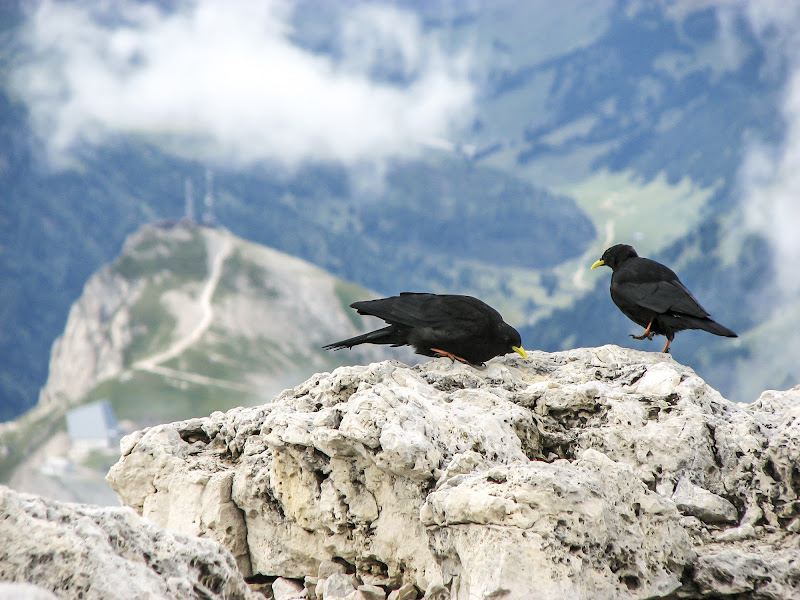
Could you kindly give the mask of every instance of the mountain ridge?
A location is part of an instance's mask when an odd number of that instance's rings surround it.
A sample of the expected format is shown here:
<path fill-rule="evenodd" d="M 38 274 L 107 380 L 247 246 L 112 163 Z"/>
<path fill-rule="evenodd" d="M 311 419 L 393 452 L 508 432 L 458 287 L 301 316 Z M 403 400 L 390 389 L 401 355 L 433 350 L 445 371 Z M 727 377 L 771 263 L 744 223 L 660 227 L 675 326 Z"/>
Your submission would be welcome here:
<path fill-rule="evenodd" d="M 119 256 L 88 279 L 81 296 L 71 308 L 65 329 L 53 345 L 48 379 L 36 406 L 16 420 L 0 424 L 0 476 L 8 481 L 24 459 L 54 435 L 64 435 L 63 415 L 70 409 L 91 401 L 109 399 L 116 415 L 128 428 L 264 402 L 299 377 L 354 361 L 368 361 L 387 356 L 386 348 L 366 347 L 340 354 L 322 350 L 323 343 L 367 331 L 367 321 L 348 307 L 353 300 L 375 297 L 372 292 L 339 279 L 296 257 L 240 239 L 226 230 L 184 222 L 146 226 L 128 237 Z M 411 353 L 399 348 L 391 353 L 411 360 Z"/>

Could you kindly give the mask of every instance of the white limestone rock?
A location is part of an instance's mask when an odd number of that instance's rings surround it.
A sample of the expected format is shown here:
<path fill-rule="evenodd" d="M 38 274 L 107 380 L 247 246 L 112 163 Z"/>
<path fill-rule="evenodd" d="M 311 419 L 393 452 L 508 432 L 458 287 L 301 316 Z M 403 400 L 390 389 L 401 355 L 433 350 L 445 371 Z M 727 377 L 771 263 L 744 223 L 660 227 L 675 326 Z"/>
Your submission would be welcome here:
<path fill-rule="evenodd" d="M 417 597 L 418 589 L 412 584 L 405 584 L 400 588 L 391 592 L 386 600 L 415 600 Z"/>
<path fill-rule="evenodd" d="M 361 595 L 364 600 L 386 600 L 386 594 L 383 588 L 377 586 L 364 584 L 359 586 L 357 590 Z"/>
<path fill-rule="evenodd" d="M 794 599 L 799 597 L 800 583 L 800 563 L 796 544 L 791 547 L 781 547 L 781 543 L 770 543 L 772 540 L 764 540 L 758 545 L 749 544 L 738 548 L 713 548 L 699 556 L 696 562 L 692 582 L 692 589 L 687 598 L 718 598 L 728 596 L 737 598 L 770 599 Z"/>
<path fill-rule="evenodd" d="M 88 280 L 79 300 L 72 305 L 64 332 L 53 344 L 49 366 L 47 383 L 41 390 L 39 402 L 42 409 L 52 407 L 63 409 L 79 402 L 94 387 L 101 381 L 119 375 L 125 366 L 124 353 L 132 338 L 130 308 L 133 299 L 138 298 L 143 286 L 136 282 L 129 281 L 109 268 L 103 268 Z"/>
<path fill-rule="evenodd" d="M 334 573 L 325 579 L 323 586 L 323 599 L 343 597 L 347 596 L 356 590 L 358 584 L 354 581 L 352 576 L 342 573 Z"/>
<path fill-rule="evenodd" d="M 244 572 L 300 579 L 318 575 L 326 560 L 349 568 L 364 584 L 445 591 L 455 600 L 495 593 L 522 598 L 533 588 L 559 597 L 596 598 L 700 597 L 726 594 L 734 581 L 755 582 L 759 564 L 769 565 L 776 598 L 784 598 L 800 556 L 800 488 L 795 466 L 800 463 L 800 389 L 766 393 L 752 405 L 731 404 L 670 356 L 605 346 L 554 353 L 530 352 L 528 361 L 512 357 L 491 360 L 483 370 L 439 358 L 412 368 L 392 361 L 318 374 L 268 404 L 151 428 L 122 440 L 123 456 L 107 477 L 123 502 L 166 527 L 215 539 L 230 549 Z M 738 570 L 735 577 L 715 577 L 729 566 Z M 755 583 L 742 598 L 761 598 Z M 721 536 L 732 525 L 742 529 Z"/>
<path fill-rule="evenodd" d="M 426 590 L 424 595 L 423 600 L 450 600 L 451 596 L 448 588 L 440 584 L 431 584 Z"/>
<path fill-rule="evenodd" d="M 255 600 L 229 553 L 214 542 L 169 532 L 143 519 L 128 508 L 112 508 L 62 503 L 16 492 L 0 485 L 0 540 L 0 579 L 6 582 L 28 583 L 53 592 L 58 598 L 82 598 L 86 600 L 127 600 L 131 598 L 149 598 L 153 600 L 212 600 Z"/>
<path fill-rule="evenodd" d="M 705 522 L 711 523 L 738 522 L 738 517 L 736 509 L 730 502 L 719 496 L 691 483 L 688 479 L 684 477 L 678 484 L 671 497 L 680 511 L 695 516 Z"/>
<path fill-rule="evenodd" d="M 122 440 L 124 458 L 109 472 L 109 480 L 125 502 L 168 528 L 205 535 L 226 544 L 219 532 L 239 531 L 250 552 L 243 554 L 238 546 L 231 549 L 245 572 L 249 560 L 253 572 L 277 574 L 294 578 L 317 573 L 320 562 L 338 557 L 356 566 L 365 584 L 401 584 L 410 570 L 412 578 L 439 573 L 418 514 L 426 493 L 454 453 L 477 450 L 499 464 L 526 459 L 538 436 L 534 414 L 510 401 L 505 390 L 502 395 L 475 389 L 438 390 L 417 371 L 392 361 L 361 367 L 343 367 L 330 374 L 316 375 L 293 391 L 286 392 L 269 405 L 214 414 L 209 418 L 155 427 Z M 220 504 L 217 514 L 243 512 L 246 535 L 238 518 L 211 530 L 205 520 L 208 481 L 227 472 L 234 475 L 230 498 L 212 501 Z M 439 377 L 452 371 L 449 359 L 438 361 L 442 373 L 428 370 L 430 376 Z M 456 376 L 477 379 L 471 367 Z"/>
<path fill-rule="evenodd" d="M 421 512 L 441 564 L 450 565 L 444 579 L 453 578 L 453 595 L 458 598 L 483 598 L 498 597 L 524 600 L 534 589 L 541 598 L 582 599 L 590 589 L 594 598 L 625 598 L 658 597 L 678 589 L 684 567 L 694 559 L 688 534 L 681 528 L 675 504 L 648 489 L 628 468 L 593 450 L 586 450 L 577 461 L 558 460 L 550 464 L 539 461 L 494 468 L 484 472 L 457 476 L 429 496 Z"/>
<path fill-rule="evenodd" d="M 347 571 L 346 567 L 343 564 L 327 560 L 320 563 L 317 570 L 317 578 L 324 579 L 336 573 L 346 573 Z"/>
<path fill-rule="evenodd" d="M 271 587 L 274 600 L 295 600 L 306 597 L 305 586 L 298 581 L 279 577 L 272 583 Z"/>
<path fill-rule="evenodd" d="M 56 596 L 50 591 L 35 585 L 27 583 L 12 583 L 0 582 L 0 600 L 58 600 Z"/>

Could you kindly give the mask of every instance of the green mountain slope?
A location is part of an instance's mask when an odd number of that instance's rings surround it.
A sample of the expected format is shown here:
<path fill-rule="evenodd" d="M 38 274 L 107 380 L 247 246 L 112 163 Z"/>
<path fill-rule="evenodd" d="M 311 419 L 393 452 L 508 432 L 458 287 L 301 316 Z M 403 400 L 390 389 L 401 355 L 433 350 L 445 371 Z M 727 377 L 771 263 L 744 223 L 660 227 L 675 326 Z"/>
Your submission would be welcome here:
<path fill-rule="evenodd" d="M 300 259 L 241 239 L 226 231 L 187 223 L 145 227 L 128 238 L 120 256 L 89 279 L 79 300 L 72 306 L 65 330 L 53 346 L 48 379 L 37 406 L 17 420 L 0 426 L 0 474 L 6 482 L 19 463 L 55 436 L 64 435 L 64 415 L 70 408 L 94 400 L 109 399 L 116 415 L 130 430 L 234 407 L 268 402 L 275 394 L 314 373 L 345 364 L 369 362 L 389 357 L 410 360 L 410 352 L 373 346 L 338 352 L 323 351 L 321 345 L 366 331 L 370 326 L 348 306 L 354 300 L 375 297 L 370 291 L 337 278 Z"/>

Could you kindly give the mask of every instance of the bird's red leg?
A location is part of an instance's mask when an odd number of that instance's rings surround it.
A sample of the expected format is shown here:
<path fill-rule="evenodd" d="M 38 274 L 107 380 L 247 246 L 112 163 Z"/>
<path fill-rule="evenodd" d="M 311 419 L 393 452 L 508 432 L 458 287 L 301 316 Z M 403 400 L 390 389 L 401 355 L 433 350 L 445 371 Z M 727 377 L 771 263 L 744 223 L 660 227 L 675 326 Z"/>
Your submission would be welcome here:
<path fill-rule="evenodd" d="M 449 352 L 434 348 L 431 348 L 431 351 L 437 353 L 440 357 L 445 356 L 451 358 L 452 360 L 456 360 L 466 364 L 471 364 L 467 360 L 460 357 Z"/>
<path fill-rule="evenodd" d="M 663 350 L 662 349 L 662 353 L 669 353 L 669 349 L 670 345 L 674 338 L 674 335 L 670 336 L 667 336 L 667 342 Z"/>
<path fill-rule="evenodd" d="M 652 339 L 655 334 L 650 331 L 652 324 L 652 320 L 648 325 L 645 331 L 640 335 L 636 335 L 630 334 L 630 338 L 631 337 L 635 339 L 640 340 L 647 338 L 648 340 L 652 340 Z"/>

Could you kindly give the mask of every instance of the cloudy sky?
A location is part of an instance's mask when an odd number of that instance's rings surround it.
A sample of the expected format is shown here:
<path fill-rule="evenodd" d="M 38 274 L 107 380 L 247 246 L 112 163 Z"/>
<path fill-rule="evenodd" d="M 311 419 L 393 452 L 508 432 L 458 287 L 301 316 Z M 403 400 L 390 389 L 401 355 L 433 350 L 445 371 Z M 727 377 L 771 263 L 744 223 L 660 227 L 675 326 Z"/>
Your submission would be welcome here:
<path fill-rule="evenodd" d="M 32 6 L 20 39 L 23 48 L 11 84 L 30 108 L 32 124 L 45 146 L 52 166 L 63 165 L 75 148 L 100 145 L 111 136 L 130 133 L 152 136 L 175 152 L 235 166 L 267 161 L 291 167 L 306 159 L 335 159 L 348 164 L 381 160 L 387 156 L 413 156 L 427 139 L 444 137 L 473 118 L 475 90 L 468 77 L 470 58 L 466 53 L 446 53 L 435 39 L 423 31 L 415 14 L 389 5 L 354 5 L 340 3 L 332 29 L 336 52 L 315 54 L 294 41 L 291 23 L 293 4 L 276 0 L 260 2 L 227 2 L 223 0 L 181 1 L 172 13 L 134 2 L 43 2 Z M 379 81 L 374 75 L 377 62 L 391 62 L 395 81 Z"/>
<path fill-rule="evenodd" d="M 28 5 L 29 14 L 19 39 L 21 49 L 10 81 L 16 93 L 29 107 L 31 122 L 53 166 L 65 165 L 75 149 L 95 148 L 118 135 L 134 134 L 152 137 L 162 148 L 190 157 L 234 167 L 263 162 L 293 167 L 305 160 L 335 160 L 351 166 L 380 162 L 391 156 L 414 156 L 431 139 L 452 137 L 476 117 L 475 59 L 468 48 L 446 49 L 434 35 L 424 30 L 416 13 L 383 3 L 334 3 L 330 23 L 322 23 L 331 51 L 315 53 L 298 42 L 291 24 L 295 3 L 279 0 L 228 2 L 224 0 L 179 1 L 171 12 L 138 2 L 46 1 Z M 733 17 L 743 15 L 765 48 L 767 70 L 788 72 L 783 102 L 778 107 L 786 121 L 785 138 L 778 144 L 765 143 L 755 131 L 738 176 L 746 227 L 764 233 L 776 249 L 779 278 L 787 295 L 800 294 L 800 235 L 795 234 L 800 221 L 800 3 L 781 0 L 712 0 L 704 3 L 718 7 L 719 35 L 727 38 L 733 63 L 739 50 Z M 675 15 L 696 9 L 698 3 L 686 0 L 670 4 Z"/>
<path fill-rule="evenodd" d="M 782 292 L 787 299 L 797 298 L 800 293 L 800 191 L 800 26 L 800 3 L 777 0 L 753 0 L 745 4 L 745 10 L 751 25 L 766 49 L 766 68 L 778 71 L 786 68 L 787 78 L 780 110 L 785 122 L 784 138 L 777 144 L 767 144 L 756 135 L 751 142 L 739 173 L 741 191 L 747 226 L 762 233 L 772 242 L 776 255 L 775 267 Z"/>

